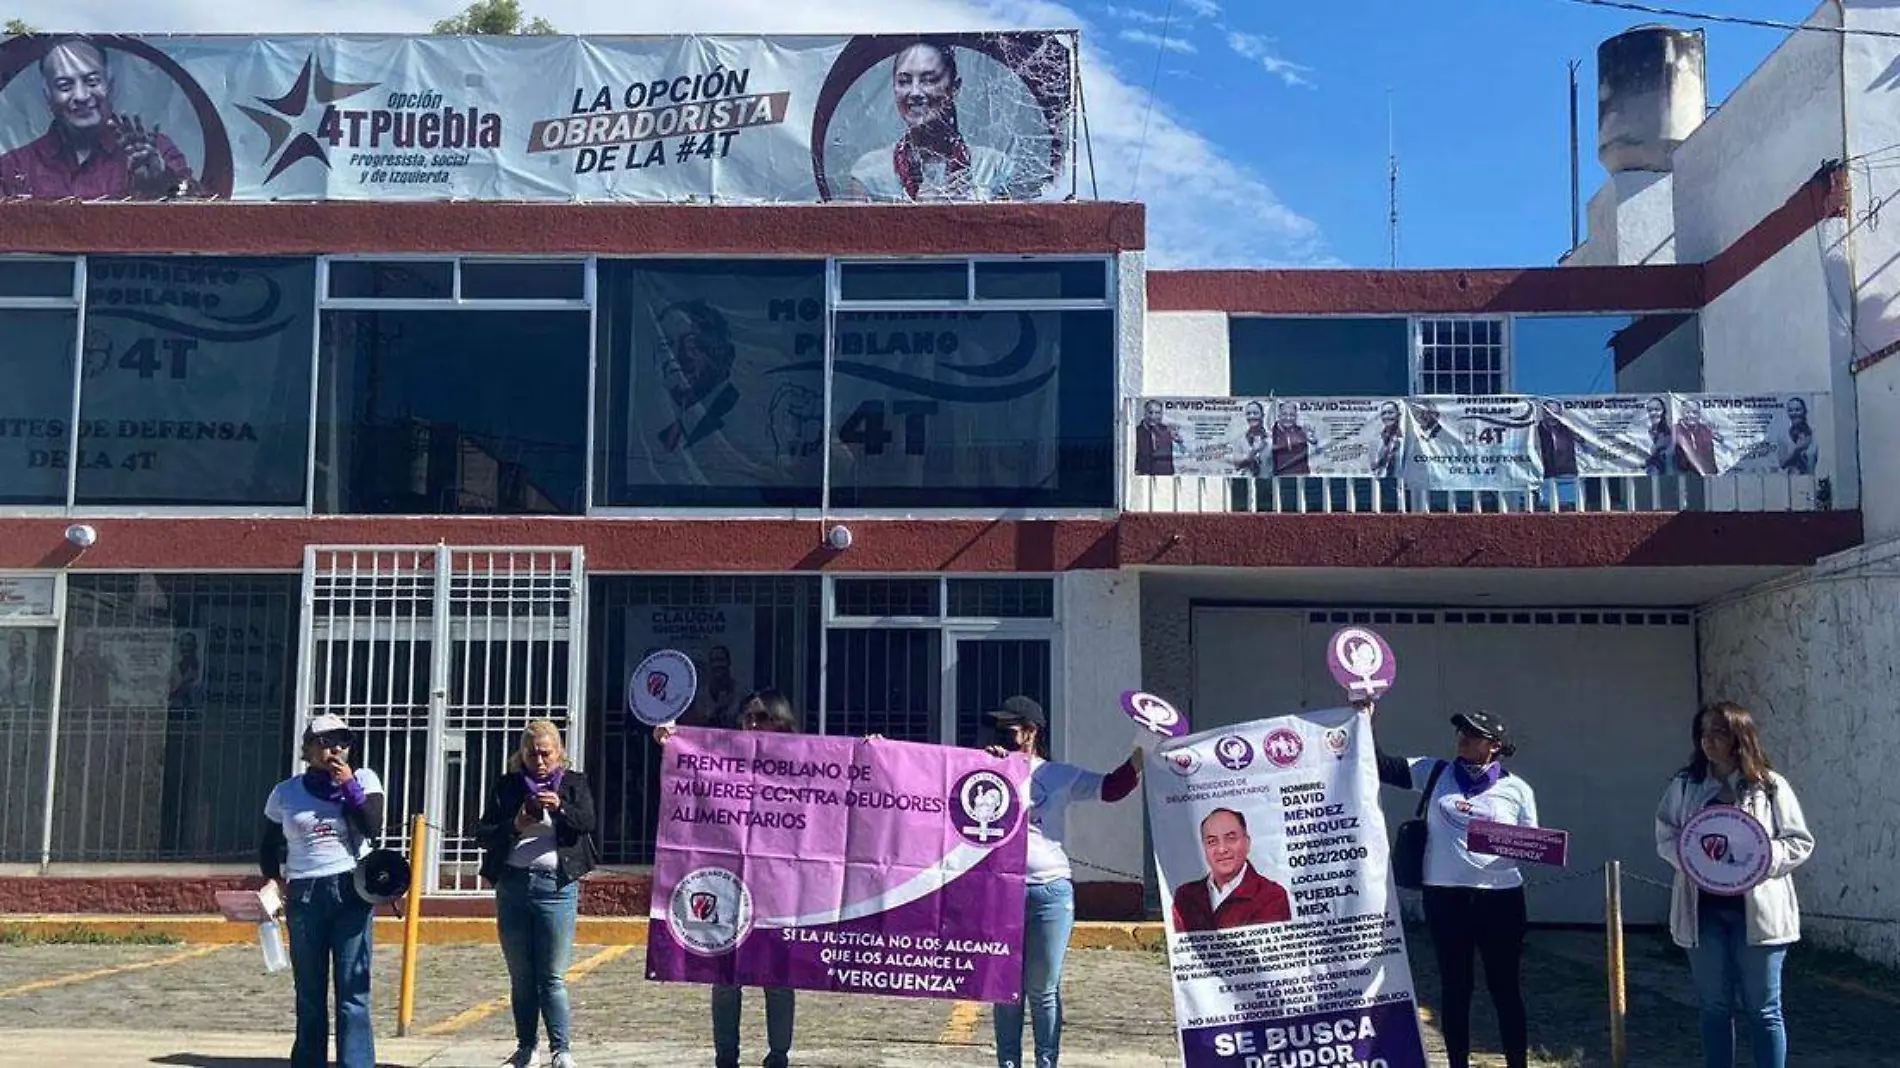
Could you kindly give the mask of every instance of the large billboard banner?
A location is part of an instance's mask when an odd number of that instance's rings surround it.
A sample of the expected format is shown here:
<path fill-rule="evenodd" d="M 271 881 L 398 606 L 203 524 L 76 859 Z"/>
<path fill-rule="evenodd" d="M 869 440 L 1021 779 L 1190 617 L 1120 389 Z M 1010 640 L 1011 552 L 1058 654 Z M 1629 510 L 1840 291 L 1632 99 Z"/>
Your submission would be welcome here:
<path fill-rule="evenodd" d="M 414 200 L 418 199 L 787 203 L 847 200 L 897 202 L 1061 199 L 1070 189 L 1077 37 L 1069 31 L 895 36 L 468 37 L 456 36 L 159 37 L 24 35 L 0 44 L 0 196 L 61 199 Z"/>

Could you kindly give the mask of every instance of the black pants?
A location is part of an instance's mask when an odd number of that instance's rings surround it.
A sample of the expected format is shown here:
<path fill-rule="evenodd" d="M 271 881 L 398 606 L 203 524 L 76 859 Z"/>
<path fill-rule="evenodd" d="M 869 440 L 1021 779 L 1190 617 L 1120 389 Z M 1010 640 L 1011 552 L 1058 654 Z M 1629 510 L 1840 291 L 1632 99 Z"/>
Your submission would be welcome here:
<path fill-rule="evenodd" d="M 1519 974 L 1527 921 L 1524 889 L 1488 890 L 1428 886 L 1423 890 L 1425 915 L 1432 938 L 1441 981 L 1442 1029 L 1451 1068 L 1468 1068 L 1470 1048 L 1470 1011 L 1474 986 L 1473 951 L 1482 959 L 1487 984 L 1500 1025 L 1503 1049 L 1509 1068 L 1524 1068 L 1527 1064 L 1527 1021 Z"/>

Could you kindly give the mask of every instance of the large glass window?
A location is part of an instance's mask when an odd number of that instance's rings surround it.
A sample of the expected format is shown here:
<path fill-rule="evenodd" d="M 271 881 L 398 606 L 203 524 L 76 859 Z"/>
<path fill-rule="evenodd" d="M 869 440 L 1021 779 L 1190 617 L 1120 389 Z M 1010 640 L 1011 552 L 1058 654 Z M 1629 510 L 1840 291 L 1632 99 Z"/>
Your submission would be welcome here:
<path fill-rule="evenodd" d="M 315 261 L 284 259 L 93 257 L 89 262 L 75 501 L 76 505 L 241 506 L 297 507 L 306 499 L 315 279 Z"/>
<path fill-rule="evenodd" d="M 66 503 L 72 419 L 73 371 L 78 323 L 76 309 L 6 307 L 0 300 L 0 422 L 0 505 L 62 506 Z"/>
<path fill-rule="evenodd" d="M 814 261 L 643 260 L 602 262 L 599 267 L 598 505 L 616 507 L 727 506 L 816 507 L 820 502 L 823 471 L 825 264 Z"/>
<path fill-rule="evenodd" d="M 1422 319 L 1418 323 L 1419 364 L 1416 393 L 1423 395 L 1494 395 L 1508 392 L 1512 387 L 1506 335 L 1506 321 L 1498 318 Z"/>
<path fill-rule="evenodd" d="M 53 860 L 72 862 L 247 862 L 254 857 L 258 816 L 268 791 L 286 772 L 293 707 L 299 579 L 293 575 L 72 575 L 68 587 L 67 630 L 55 792 Z"/>
<path fill-rule="evenodd" d="M 6 774 L 0 774 L 0 863 L 37 862 L 40 858 L 45 806 L 44 778 L 34 770 L 44 768 L 50 736 L 54 658 L 56 631 L 51 625 L 26 625 L 10 617 L 0 628 L 0 744 L 11 757 Z M 28 583 L 44 586 L 45 603 L 50 612 L 53 578 L 0 578 L 0 589 L 17 596 Z"/>
<path fill-rule="evenodd" d="M 1113 501 L 1113 417 L 1116 381 L 1113 312 L 1106 310 L 850 311 L 836 314 L 832 379 L 830 505 L 847 508 L 988 508 L 1109 507 Z"/>
<path fill-rule="evenodd" d="M 317 467 L 317 510 L 349 514 L 575 514 L 584 510 L 589 316 L 585 310 L 522 310 L 498 311 L 373 308 L 323 312 Z"/>
<path fill-rule="evenodd" d="M 1402 318 L 1274 318 L 1237 316 L 1230 318 L 1230 394 L 1236 396 L 1402 396 L 1409 392 L 1411 352 L 1408 322 Z"/>
<path fill-rule="evenodd" d="M 589 618 L 590 724 L 587 765 L 601 815 L 600 845 L 607 864 L 650 864 L 659 797 L 659 747 L 652 741 L 651 730 L 626 712 L 626 681 L 645 654 L 660 648 L 674 648 L 691 655 L 700 674 L 698 697 L 683 722 L 736 725 L 737 701 L 753 689 L 776 688 L 787 694 L 807 731 L 818 730 L 819 579 L 815 577 L 687 576 L 673 577 L 605 576 L 591 579 Z"/>

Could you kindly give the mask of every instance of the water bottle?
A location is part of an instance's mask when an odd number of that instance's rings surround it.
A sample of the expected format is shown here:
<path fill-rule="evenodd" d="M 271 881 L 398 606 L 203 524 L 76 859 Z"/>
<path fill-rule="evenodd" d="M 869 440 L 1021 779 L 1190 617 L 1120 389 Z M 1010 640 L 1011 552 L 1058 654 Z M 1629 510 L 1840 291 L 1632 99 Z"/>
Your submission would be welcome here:
<path fill-rule="evenodd" d="M 279 923 L 274 920 L 268 920 L 258 925 L 258 932 L 266 973 L 276 973 L 288 969 L 290 965 L 289 953 L 282 937 Z"/>

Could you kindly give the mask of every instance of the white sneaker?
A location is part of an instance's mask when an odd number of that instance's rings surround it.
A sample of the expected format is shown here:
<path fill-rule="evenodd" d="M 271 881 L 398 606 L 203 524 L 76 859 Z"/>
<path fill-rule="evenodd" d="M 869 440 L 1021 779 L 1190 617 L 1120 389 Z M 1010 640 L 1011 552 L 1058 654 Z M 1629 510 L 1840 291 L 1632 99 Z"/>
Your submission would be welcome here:
<path fill-rule="evenodd" d="M 553 1054 L 551 1068 L 577 1068 L 577 1063 L 570 1052 L 564 1051 Z"/>

